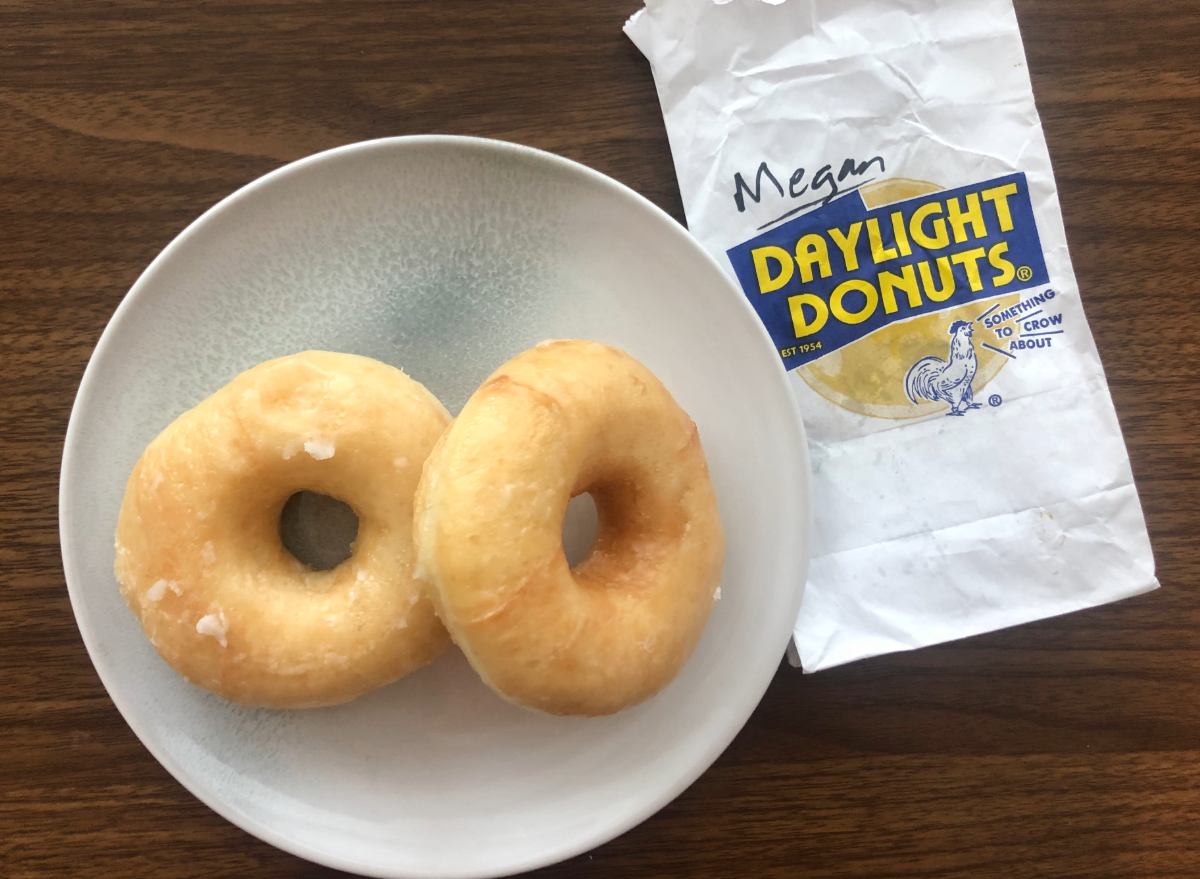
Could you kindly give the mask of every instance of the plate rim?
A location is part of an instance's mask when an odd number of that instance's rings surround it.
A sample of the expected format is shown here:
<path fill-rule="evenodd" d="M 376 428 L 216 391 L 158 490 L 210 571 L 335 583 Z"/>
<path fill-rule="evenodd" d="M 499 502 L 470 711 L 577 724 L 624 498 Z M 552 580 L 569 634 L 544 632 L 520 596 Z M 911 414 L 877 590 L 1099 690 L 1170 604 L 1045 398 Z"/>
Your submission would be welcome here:
<path fill-rule="evenodd" d="M 329 853 L 281 833 L 215 795 L 210 795 L 170 754 L 151 743 L 131 705 L 109 683 L 117 677 L 101 655 L 82 612 L 85 590 L 68 537 L 75 522 L 67 490 L 75 478 L 75 448 L 80 442 L 80 403 L 91 394 L 99 362 L 106 357 L 118 327 L 145 295 L 155 271 L 222 212 L 278 180 L 348 155 L 379 150 L 447 146 L 524 156 L 582 176 L 655 217 L 720 276 L 767 348 L 774 351 L 773 342 L 750 304 L 718 262 L 679 221 L 631 187 L 581 163 L 538 148 L 491 138 L 459 135 L 425 134 L 369 139 L 324 150 L 280 166 L 226 195 L 185 226 L 147 265 L 116 307 L 91 353 L 73 401 L 64 440 L 58 491 L 59 543 L 69 600 L 84 646 L 100 681 L 126 724 L 154 759 L 195 798 L 239 829 L 287 853 L 321 865 L 379 879 L 496 879 L 556 864 L 605 844 L 647 820 L 684 792 L 719 758 L 753 714 L 776 673 L 761 673 L 736 723 L 728 723 L 709 744 L 701 758 L 638 808 L 565 844 L 489 869 L 440 869 L 419 873 L 378 869 L 377 865 Z M 787 637 L 780 645 L 781 661 L 803 597 L 811 556 L 811 471 L 806 435 L 798 404 L 781 360 L 776 360 L 771 376 L 789 410 L 796 457 L 791 459 L 789 480 L 801 483 L 801 491 L 788 493 L 794 518 L 805 538 L 779 548 L 784 566 L 798 572 Z"/>

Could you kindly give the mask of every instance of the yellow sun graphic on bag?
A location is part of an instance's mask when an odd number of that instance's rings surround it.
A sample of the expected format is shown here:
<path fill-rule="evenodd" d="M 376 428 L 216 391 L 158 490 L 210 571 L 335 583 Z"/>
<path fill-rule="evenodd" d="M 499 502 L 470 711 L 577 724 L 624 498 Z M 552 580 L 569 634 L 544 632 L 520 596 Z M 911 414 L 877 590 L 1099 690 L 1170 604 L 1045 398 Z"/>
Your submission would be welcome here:
<path fill-rule="evenodd" d="M 948 191 L 931 182 L 899 178 L 873 183 L 774 228 L 728 252 L 740 283 L 767 327 L 784 360 L 818 395 L 854 413 L 884 419 L 913 419 L 941 413 L 960 416 L 982 406 L 973 399 L 1016 357 L 1012 352 L 1019 345 L 1018 324 L 1028 314 L 1032 299 L 1022 300 L 1022 292 L 1049 282 L 1024 175 L 1010 176 Z M 1049 288 L 1034 299 L 1055 297 Z"/>
<path fill-rule="evenodd" d="M 906 393 L 904 374 L 908 366 L 927 356 L 945 357 L 950 340 L 949 328 L 957 321 L 973 322 L 986 308 L 974 303 L 890 325 L 795 371 L 821 397 L 856 413 L 880 418 L 905 419 L 917 418 L 945 411 L 951 404 L 942 401 L 910 400 Z M 938 192 L 941 188 L 931 183 L 900 178 L 871 184 L 860 190 L 868 208 L 876 208 L 922 195 Z M 983 329 L 976 327 L 978 368 L 972 386 L 976 394 L 998 375 L 1011 358 L 1005 354 L 982 347 L 983 342 L 998 348 L 1005 342 L 994 331 L 1000 327 Z M 1000 298 L 1001 309 L 1016 304 L 1020 294 Z"/>

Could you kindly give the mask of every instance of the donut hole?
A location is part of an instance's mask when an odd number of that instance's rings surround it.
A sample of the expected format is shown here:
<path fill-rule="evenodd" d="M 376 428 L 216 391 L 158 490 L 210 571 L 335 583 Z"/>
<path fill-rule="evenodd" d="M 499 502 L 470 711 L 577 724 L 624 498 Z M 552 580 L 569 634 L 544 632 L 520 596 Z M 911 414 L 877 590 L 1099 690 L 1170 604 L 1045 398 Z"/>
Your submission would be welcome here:
<path fill-rule="evenodd" d="M 280 519 L 280 537 L 285 548 L 301 563 L 316 571 L 329 571 L 351 557 L 359 526 L 359 519 L 351 507 L 341 500 L 311 491 L 305 490 L 293 494 L 284 505 Z"/>
<path fill-rule="evenodd" d="M 564 520 L 562 538 L 564 553 L 570 567 L 574 568 L 586 558 L 594 543 L 598 530 L 598 515 L 595 501 L 589 493 L 585 492 L 574 497 L 570 500 Z"/>

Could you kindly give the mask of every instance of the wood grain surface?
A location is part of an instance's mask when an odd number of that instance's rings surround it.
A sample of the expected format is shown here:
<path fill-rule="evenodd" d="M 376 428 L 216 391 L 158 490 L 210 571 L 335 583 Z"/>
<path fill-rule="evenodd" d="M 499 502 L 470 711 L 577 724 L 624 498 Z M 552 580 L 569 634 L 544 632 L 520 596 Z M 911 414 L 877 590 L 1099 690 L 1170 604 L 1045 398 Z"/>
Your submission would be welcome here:
<path fill-rule="evenodd" d="M 0 876 L 309 877 L 335 874 L 262 844 L 206 809 L 150 757 L 121 719 L 92 669 L 71 615 L 59 555 L 55 497 L 63 434 L 81 372 L 108 318 L 142 269 L 187 223 L 227 193 L 288 161 L 347 142 L 406 133 L 464 133 L 512 140 L 559 153 L 614 176 L 682 219 L 679 197 L 649 67 L 619 29 L 639 0 L 382 0 L 378 2 L 29 2 L 0 2 L 0 364 Z M 724 756 L 681 797 L 643 825 L 593 852 L 536 873 L 541 877 L 1200 877 L 1200 444 L 1200 59 L 1200 2 L 1188 0 L 1016 0 L 1054 165 L 1081 289 L 1126 435 L 1157 558 L 1162 590 L 1132 601 L 954 644 L 870 661 L 807 677 L 782 665 L 762 704 Z"/>

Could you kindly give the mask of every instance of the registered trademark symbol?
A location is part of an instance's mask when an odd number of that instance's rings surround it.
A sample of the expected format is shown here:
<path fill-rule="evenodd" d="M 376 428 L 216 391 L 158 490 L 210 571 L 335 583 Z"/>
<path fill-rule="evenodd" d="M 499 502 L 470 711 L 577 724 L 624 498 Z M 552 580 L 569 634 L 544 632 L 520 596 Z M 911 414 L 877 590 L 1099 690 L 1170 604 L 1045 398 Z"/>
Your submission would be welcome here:
<path fill-rule="evenodd" d="M 1020 281 L 1025 282 L 1029 281 L 1033 276 L 1033 270 L 1027 266 L 1020 266 L 1017 271 L 1017 276 Z"/>
<path fill-rule="evenodd" d="M 992 395 L 989 399 L 989 404 L 993 407 L 1000 407 L 1003 401 L 1001 395 Z"/>

